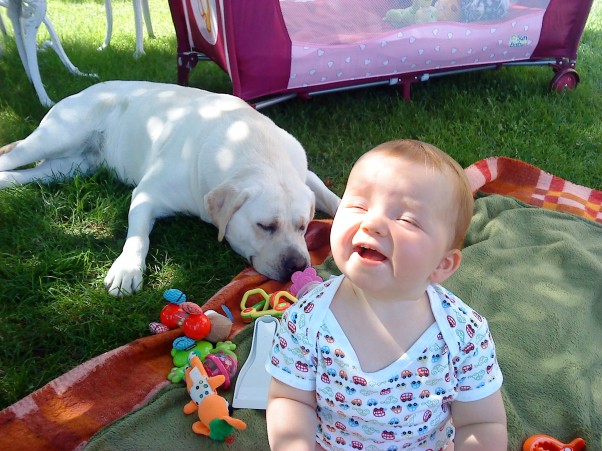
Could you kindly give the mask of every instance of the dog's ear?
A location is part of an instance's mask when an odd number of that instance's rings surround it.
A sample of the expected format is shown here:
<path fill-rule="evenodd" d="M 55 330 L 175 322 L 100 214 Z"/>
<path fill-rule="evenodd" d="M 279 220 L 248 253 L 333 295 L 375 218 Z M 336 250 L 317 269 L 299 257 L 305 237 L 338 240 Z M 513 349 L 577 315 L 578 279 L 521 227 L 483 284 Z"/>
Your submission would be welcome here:
<path fill-rule="evenodd" d="M 234 185 L 226 182 L 220 185 L 205 195 L 204 200 L 205 208 L 211 217 L 213 224 L 217 226 L 218 230 L 218 241 L 222 241 L 225 235 L 227 225 L 233 215 L 243 204 L 250 196 L 250 190 L 241 190 Z"/>

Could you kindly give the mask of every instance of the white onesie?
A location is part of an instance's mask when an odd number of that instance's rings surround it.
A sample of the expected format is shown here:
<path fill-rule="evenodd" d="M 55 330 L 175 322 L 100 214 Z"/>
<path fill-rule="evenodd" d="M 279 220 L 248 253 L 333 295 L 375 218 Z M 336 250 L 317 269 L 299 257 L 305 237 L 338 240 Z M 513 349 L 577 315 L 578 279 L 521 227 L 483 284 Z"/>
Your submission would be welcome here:
<path fill-rule="evenodd" d="M 402 357 L 385 368 L 369 374 L 363 371 L 351 345 L 329 308 L 331 302 L 344 277 L 338 276 L 319 285 L 286 311 L 280 322 L 266 369 L 275 378 L 298 389 L 316 392 L 318 424 L 315 440 L 328 450 L 443 450 L 453 441 L 454 429 L 451 421 L 450 402 L 455 401 L 475 401 L 491 395 L 501 387 L 502 375 L 496 359 L 495 348 L 486 320 L 450 292 L 438 285 L 430 285 L 427 290 L 433 314 L 436 320 Z"/>

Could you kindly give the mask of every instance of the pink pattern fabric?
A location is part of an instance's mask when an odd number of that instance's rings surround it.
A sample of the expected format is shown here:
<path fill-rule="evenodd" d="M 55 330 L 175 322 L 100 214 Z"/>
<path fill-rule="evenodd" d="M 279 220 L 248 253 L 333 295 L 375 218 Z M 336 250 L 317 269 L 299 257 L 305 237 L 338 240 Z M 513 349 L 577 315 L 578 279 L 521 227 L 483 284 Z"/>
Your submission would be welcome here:
<path fill-rule="evenodd" d="M 382 19 L 382 15 L 374 11 L 374 5 L 352 1 L 353 5 L 343 10 L 320 6 L 321 0 L 314 2 L 281 2 L 282 13 L 292 42 L 291 70 L 288 89 L 304 88 L 376 77 L 396 77 L 415 72 L 431 72 L 442 69 L 455 70 L 484 65 L 526 60 L 531 57 L 539 41 L 545 9 L 516 6 L 499 22 L 474 22 L 470 23 L 446 21 L 418 24 L 397 28 Z"/>

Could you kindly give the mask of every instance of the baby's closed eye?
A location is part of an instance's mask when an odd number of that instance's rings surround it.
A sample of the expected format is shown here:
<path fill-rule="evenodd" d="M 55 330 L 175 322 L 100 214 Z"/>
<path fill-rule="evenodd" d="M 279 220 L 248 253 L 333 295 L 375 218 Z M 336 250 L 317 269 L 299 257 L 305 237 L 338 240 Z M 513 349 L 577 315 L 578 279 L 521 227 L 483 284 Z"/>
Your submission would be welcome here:
<path fill-rule="evenodd" d="M 403 215 L 397 219 L 397 222 L 402 224 L 403 225 L 419 228 L 420 228 L 420 225 L 417 219 L 411 216 L 407 215 Z"/>

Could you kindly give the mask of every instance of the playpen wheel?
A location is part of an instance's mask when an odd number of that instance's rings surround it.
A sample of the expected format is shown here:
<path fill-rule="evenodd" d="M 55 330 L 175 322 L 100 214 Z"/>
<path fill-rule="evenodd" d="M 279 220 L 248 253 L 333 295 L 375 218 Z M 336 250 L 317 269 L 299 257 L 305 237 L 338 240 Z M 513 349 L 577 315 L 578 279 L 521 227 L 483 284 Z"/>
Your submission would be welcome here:
<path fill-rule="evenodd" d="M 571 90 L 575 88 L 579 82 L 579 77 L 576 71 L 572 69 L 568 69 L 566 70 L 557 72 L 553 78 L 550 85 L 552 90 L 554 90 L 560 93 L 566 90 Z"/>

